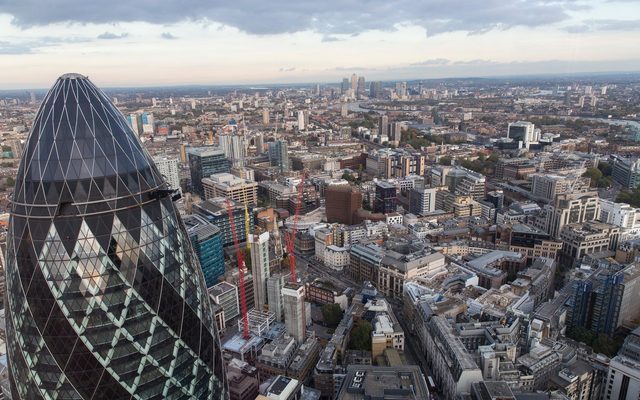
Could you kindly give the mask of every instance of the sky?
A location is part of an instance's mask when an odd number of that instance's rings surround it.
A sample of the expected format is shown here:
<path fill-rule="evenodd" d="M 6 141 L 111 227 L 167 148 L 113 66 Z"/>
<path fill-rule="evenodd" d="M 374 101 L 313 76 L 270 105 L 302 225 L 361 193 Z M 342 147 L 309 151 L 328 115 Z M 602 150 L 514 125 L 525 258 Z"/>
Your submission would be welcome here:
<path fill-rule="evenodd" d="M 368 80 L 423 79 L 452 77 L 475 77 L 593 72 L 640 71 L 640 0 L 259 0 L 109 0 L 0 0 L 0 89 L 47 88 L 62 73 L 75 72 L 87 75 L 98 85 L 106 87 L 200 84 L 232 84 L 337 82 L 353 73 L 364 76 Z"/>

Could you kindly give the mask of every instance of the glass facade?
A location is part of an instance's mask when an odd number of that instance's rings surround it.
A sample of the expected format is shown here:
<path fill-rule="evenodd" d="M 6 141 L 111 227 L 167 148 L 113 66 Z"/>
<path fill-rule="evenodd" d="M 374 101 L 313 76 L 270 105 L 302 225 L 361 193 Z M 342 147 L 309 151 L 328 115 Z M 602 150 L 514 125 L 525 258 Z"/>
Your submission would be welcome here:
<path fill-rule="evenodd" d="M 215 399 L 224 397 L 224 376 L 219 343 L 202 274 L 188 240 L 184 226 L 167 192 L 166 184 L 124 118 L 105 95 L 84 76 L 69 73 L 59 78 L 44 100 L 34 122 L 17 175 L 7 242 L 7 341 L 11 387 L 14 399 Z"/>
<path fill-rule="evenodd" d="M 187 151 L 189 163 L 191 179 L 191 185 L 194 191 L 204 197 L 204 191 L 201 180 L 217 173 L 230 172 L 231 165 L 231 161 L 227 159 L 223 151 L 214 147 L 199 147 L 195 148 L 189 148 Z"/>
<path fill-rule="evenodd" d="M 196 253 L 204 276 L 206 287 L 209 288 L 219 283 L 220 279 L 224 274 L 225 270 L 222 240 L 222 234 L 219 228 L 205 220 L 204 218 L 198 215 L 189 215 L 184 218 L 184 222 L 186 226 L 188 235 L 192 245 Z"/>

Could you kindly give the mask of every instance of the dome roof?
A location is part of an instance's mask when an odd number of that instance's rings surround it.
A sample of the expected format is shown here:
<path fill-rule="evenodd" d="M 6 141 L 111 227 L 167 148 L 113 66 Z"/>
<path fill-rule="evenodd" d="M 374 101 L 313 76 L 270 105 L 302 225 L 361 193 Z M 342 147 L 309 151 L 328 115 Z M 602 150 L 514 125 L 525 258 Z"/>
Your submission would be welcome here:
<path fill-rule="evenodd" d="M 33 215 L 33 213 L 51 216 L 57 213 L 70 211 L 60 209 L 61 205 L 77 207 L 77 212 L 95 212 L 142 202 L 145 194 L 163 186 L 162 177 L 123 116 L 105 95 L 85 76 L 73 73 L 62 75 L 48 93 L 39 109 L 26 144 L 16 181 L 16 186 L 13 199 L 15 213 Z M 108 202 L 100 206 L 85 208 L 92 202 Z"/>

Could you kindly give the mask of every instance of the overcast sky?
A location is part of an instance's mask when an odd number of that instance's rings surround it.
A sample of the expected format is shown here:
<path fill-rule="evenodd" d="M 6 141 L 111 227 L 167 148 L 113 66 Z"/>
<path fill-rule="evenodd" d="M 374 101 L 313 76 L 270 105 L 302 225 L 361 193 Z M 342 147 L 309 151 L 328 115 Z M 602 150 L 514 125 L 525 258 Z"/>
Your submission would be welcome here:
<path fill-rule="evenodd" d="M 118 0 L 102 1 L 78 0 L 0 0 L 0 89 L 49 87 L 57 76 L 68 71 L 87 74 L 100 86 L 132 86 L 194 84 L 235 84 L 337 81 L 354 73 L 365 76 L 367 80 L 615 71 L 640 71 L 640 0 L 327 0 Z"/>

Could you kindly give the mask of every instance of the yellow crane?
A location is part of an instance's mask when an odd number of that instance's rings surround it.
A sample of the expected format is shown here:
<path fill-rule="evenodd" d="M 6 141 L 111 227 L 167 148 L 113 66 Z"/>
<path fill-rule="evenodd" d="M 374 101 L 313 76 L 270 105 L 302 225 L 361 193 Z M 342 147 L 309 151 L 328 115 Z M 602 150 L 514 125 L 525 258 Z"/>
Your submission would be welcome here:
<path fill-rule="evenodd" d="M 248 208 L 248 203 L 247 198 L 246 187 L 243 191 L 244 202 L 245 216 L 245 221 L 246 243 L 246 249 L 250 249 L 251 246 L 250 241 L 250 224 Z"/>

